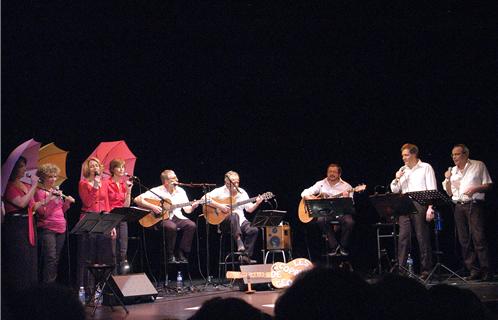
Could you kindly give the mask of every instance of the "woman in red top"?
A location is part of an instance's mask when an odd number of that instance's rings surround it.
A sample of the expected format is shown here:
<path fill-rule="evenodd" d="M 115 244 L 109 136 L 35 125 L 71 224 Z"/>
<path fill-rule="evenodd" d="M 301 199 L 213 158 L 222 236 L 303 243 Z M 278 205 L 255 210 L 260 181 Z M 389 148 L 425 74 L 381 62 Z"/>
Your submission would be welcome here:
<path fill-rule="evenodd" d="M 56 165 L 48 163 L 40 166 L 37 171 L 37 176 L 40 176 L 41 185 L 36 192 L 34 196 L 35 201 L 41 203 L 36 210 L 38 217 L 37 223 L 39 243 L 41 256 L 42 282 L 49 283 L 56 281 L 60 254 L 65 242 L 66 222 L 64 214 L 75 200 L 72 196 L 62 196 L 62 191 L 55 188 L 55 183 L 61 170 Z"/>
<path fill-rule="evenodd" d="M 38 176 L 31 176 L 32 184 L 30 185 L 25 183 L 20 180 L 25 175 L 26 169 L 26 158 L 20 157 L 17 161 L 10 176 L 3 198 L 5 209 L 5 219 L 2 225 L 2 297 L 7 297 L 12 296 L 13 291 L 24 290 L 37 283 L 38 279 L 37 262 L 37 249 L 35 235 L 34 220 L 32 214 L 27 212 L 35 206 L 33 198 L 36 191 Z"/>
<path fill-rule="evenodd" d="M 111 237 L 115 236 L 115 229 L 111 235 L 87 234 L 80 235 L 78 238 L 78 271 L 77 276 L 78 286 L 84 286 L 88 292 L 91 292 L 93 277 L 89 277 L 89 273 L 88 266 L 94 264 L 112 264 L 112 241 Z M 80 219 L 84 217 L 87 213 L 96 212 L 110 212 L 108 196 L 108 189 L 106 183 L 100 178 L 103 171 L 103 166 L 99 159 L 93 157 L 86 160 L 83 165 L 82 171 L 84 179 L 80 180 L 79 185 L 79 194 L 82 201 L 82 206 Z"/>
<path fill-rule="evenodd" d="M 110 209 L 118 207 L 129 207 L 131 200 L 131 191 L 133 184 L 125 175 L 125 161 L 121 159 L 114 159 L 110 162 L 109 169 L 112 178 L 107 181 L 108 194 Z M 119 266 L 118 271 L 121 273 L 125 273 L 130 270 L 127 260 L 128 232 L 128 226 L 126 221 L 122 221 L 117 228 L 117 237 L 116 246 L 113 246 L 115 260 Z"/>

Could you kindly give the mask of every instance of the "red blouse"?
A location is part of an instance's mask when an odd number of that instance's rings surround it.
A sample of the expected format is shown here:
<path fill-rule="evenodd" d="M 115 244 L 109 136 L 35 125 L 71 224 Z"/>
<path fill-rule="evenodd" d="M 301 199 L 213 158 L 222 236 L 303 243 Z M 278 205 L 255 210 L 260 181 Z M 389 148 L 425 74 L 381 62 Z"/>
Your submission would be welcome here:
<path fill-rule="evenodd" d="M 82 201 L 82 206 L 81 210 L 84 212 L 101 212 L 103 211 L 108 212 L 110 211 L 108 195 L 108 190 L 106 181 L 101 181 L 101 188 L 94 188 L 92 183 L 89 182 L 85 179 L 79 181 L 79 195 Z"/>
<path fill-rule="evenodd" d="M 123 207 L 126 199 L 126 195 L 127 191 L 126 183 L 119 183 L 119 184 L 115 182 L 111 179 L 107 180 L 107 185 L 109 202 L 110 210 L 111 210 L 116 207 Z"/>

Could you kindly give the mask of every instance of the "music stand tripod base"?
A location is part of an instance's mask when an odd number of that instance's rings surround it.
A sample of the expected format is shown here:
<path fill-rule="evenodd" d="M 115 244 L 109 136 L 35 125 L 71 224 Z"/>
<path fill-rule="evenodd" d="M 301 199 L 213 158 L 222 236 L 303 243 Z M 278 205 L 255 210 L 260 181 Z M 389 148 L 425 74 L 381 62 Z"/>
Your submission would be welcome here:
<path fill-rule="evenodd" d="M 444 193 L 438 190 L 425 190 L 427 191 L 409 192 L 407 194 L 408 196 L 423 206 L 433 205 L 435 207 L 447 206 L 452 204 L 451 199 Z M 448 267 L 441 263 L 440 260 L 441 251 L 439 249 L 439 230 L 435 223 L 434 229 L 436 250 L 435 249 L 437 262 L 423 283 L 425 284 L 429 283 L 436 270 L 440 267 L 446 269 L 450 274 L 447 280 L 453 276 L 457 277 L 464 282 L 468 282 L 466 280 Z M 440 214 L 438 210 L 434 209 L 436 217 L 436 219 L 440 219 Z"/>

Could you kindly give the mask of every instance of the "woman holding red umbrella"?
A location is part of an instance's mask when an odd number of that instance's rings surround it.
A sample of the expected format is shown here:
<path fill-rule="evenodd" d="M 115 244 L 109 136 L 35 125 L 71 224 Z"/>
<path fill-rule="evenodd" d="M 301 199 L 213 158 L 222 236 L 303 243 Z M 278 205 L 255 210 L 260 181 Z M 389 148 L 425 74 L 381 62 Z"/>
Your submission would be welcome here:
<path fill-rule="evenodd" d="M 34 220 L 32 213 L 41 203 L 36 203 L 33 199 L 36 190 L 38 178 L 35 174 L 31 176 L 32 184 L 30 185 L 20 180 L 25 176 L 27 160 L 21 156 L 15 163 L 7 184 L 3 198 L 5 209 L 5 218 L 2 228 L 2 285 L 3 297 L 8 297 L 12 292 L 26 289 L 37 283 L 38 279 L 37 266 L 37 250 L 35 236 Z"/>
<path fill-rule="evenodd" d="M 107 182 L 108 193 L 110 209 L 118 207 L 129 207 L 131 200 L 131 192 L 133 184 L 125 175 L 125 160 L 117 158 L 112 160 L 109 165 L 109 170 L 111 174 L 111 178 Z M 119 267 L 118 271 L 121 273 L 125 273 L 129 270 L 129 266 L 127 262 L 128 230 L 128 226 L 126 221 L 122 221 L 117 228 L 117 237 L 116 246 L 113 246 L 115 259 L 118 263 Z"/>
<path fill-rule="evenodd" d="M 66 228 L 66 220 L 64 214 L 75 200 L 72 196 L 63 196 L 61 191 L 56 188 L 55 184 L 60 173 L 59 167 L 54 164 L 47 163 L 40 166 L 37 171 L 37 176 L 40 176 L 41 185 L 36 192 L 34 198 L 36 202 L 41 203 L 37 209 L 38 217 L 37 226 L 41 256 L 41 270 L 42 282 L 47 283 L 51 283 L 56 280 L 60 253 L 64 245 Z"/>
<path fill-rule="evenodd" d="M 108 196 L 108 189 L 105 182 L 100 178 L 103 171 L 103 166 L 98 158 L 91 157 L 84 162 L 82 168 L 83 178 L 79 183 L 79 194 L 82 201 L 82 206 L 80 220 L 86 214 L 92 212 L 100 213 L 110 211 Z M 111 237 L 115 237 L 115 231 L 110 235 L 104 235 L 88 234 L 80 235 L 78 239 L 78 272 L 77 276 L 78 286 L 83 286 L 90 290 L 91 283 L 89 282 L 88 271 L 87 267 L 92 264 L 112 264 L 112 241 Z"/>

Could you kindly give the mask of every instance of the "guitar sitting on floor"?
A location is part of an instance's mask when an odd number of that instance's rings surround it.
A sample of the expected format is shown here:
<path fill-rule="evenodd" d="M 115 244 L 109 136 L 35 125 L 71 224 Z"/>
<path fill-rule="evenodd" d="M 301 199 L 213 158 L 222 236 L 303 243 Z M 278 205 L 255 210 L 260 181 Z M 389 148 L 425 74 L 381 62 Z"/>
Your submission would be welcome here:
<path fill-rule="evenodd" d="M 224 213 L 219 209 L 213 206 L 208 205 L 204 205 L 203 208 L 204 215 L 208 223 L 213 225 L 217 225 L 221 223 L 226 217 L 231 212 Z M 218 203 L 224 204 L 230 206 L 230 205 L 234 208 L 248 203 L 253 202 L 257 199 L 258 196 L 248 199 L 237 202 L 232 198 L 228 197 L 223 199 L 214 197 L 212 199 Z M 259 196 L 265 201 L 275 197 L 272 192 L 267 192 Z"/>
<path fill-rule="evenodd" d="M 146 198 L 143 200 L 154 205 L 162 207 L 162 212 L 159 214 L 152 212 L 140 219 L 139 222 L 143 227 L 150 227 L 162 220 L 168 220 L 170 217 L 170 213 L 175 209 L 193 205 L 194 203 L 205 204 L 210 202 L 210 200 L 196 200 L 184 203 L 176 204 L 173 205 L 170 199 L 165 199 L 164 201 L 157 199 Z"/>
<path fill-rule="evenodd" d="M 299 204 L 298 210 L 298 214 L 300 221 L 304 223 L 308 223 L 314 219 L 310 216 L 310 214 L 307 209 L 304 202 L 304 198 L 302 198 Z M 343 192 L 360 192 L 365 190 L 366 189 L 366 185 L 364 184 L 360 184 L 354 188 L 347 190 L 344 191 L 335 195 L 326 197 L 326 198 L 339 198 L 342 196 Z M 320 196 L 316 196 L 316 199 L 320 199 L 325 198 L 325 197 L 318 195 Z"/>
<path fill-rule="evenodd" d="M 250 279 L 261 278 L 271 278 L 272 285 L 276 288 L 282 288 L 289 287 L 293 282 L 296 276 L 300 273 L 313 267 L 313 264 L 308 260 L 304 258 L 298 258 L 286 263 L 278 262 L 273 264 L 271 267 L 271 272 L 247 272 L 227 271 L 226 276 L 227 279 L 247 279 L 248 285 L 250 284 Z"/>

